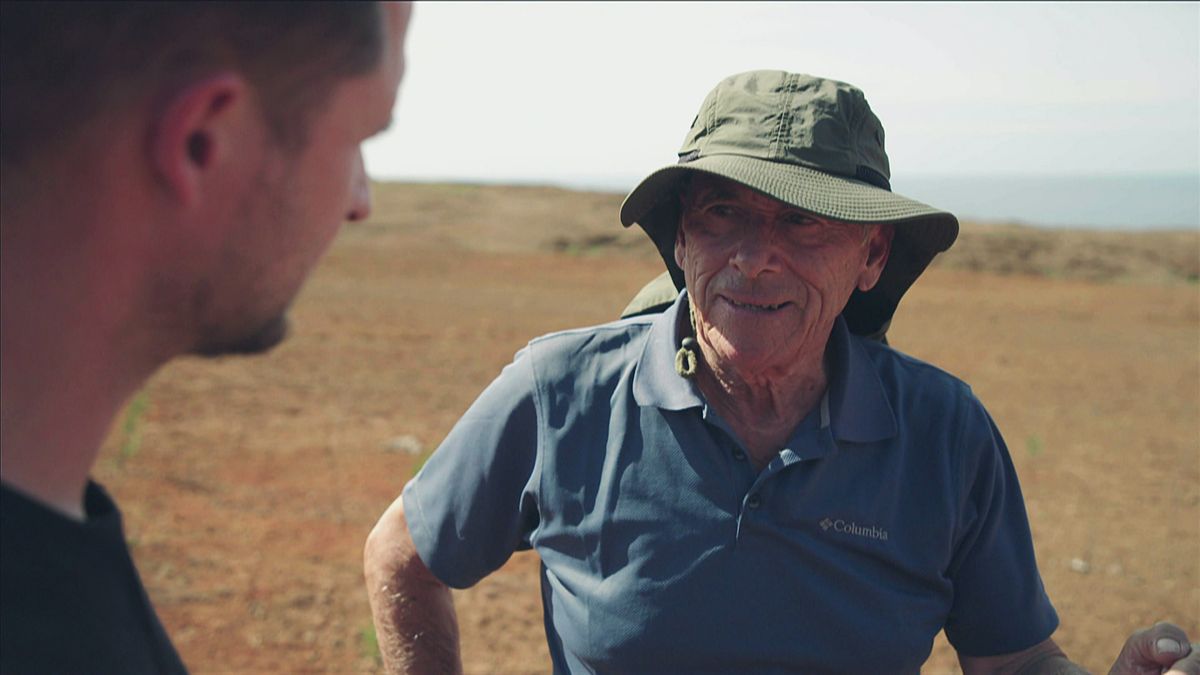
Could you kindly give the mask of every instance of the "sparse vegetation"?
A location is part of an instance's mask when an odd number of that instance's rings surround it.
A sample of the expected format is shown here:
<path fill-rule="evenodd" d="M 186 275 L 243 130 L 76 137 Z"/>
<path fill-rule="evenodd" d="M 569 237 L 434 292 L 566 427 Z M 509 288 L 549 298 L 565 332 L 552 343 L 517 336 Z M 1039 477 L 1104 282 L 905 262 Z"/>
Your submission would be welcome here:
<path fill-rule="evenodd" d="M 1042 441 L 1035 435 L 1031 435 L 1026 442 L 1026 451 L 1030 457 L 1035 458 L 1042 454 L 1043 448 Z"/>
<path fill-rule="evenodd" d="M 148 392 L 144 389 L 137 393 L 127 406 L 121 422 L 120 432 L 122 438 L 119 451 L 116 457 L 117 464 L 122 465 L 128 460 L 135 456 L 140 447 L 141 439 L 141 422 L 148 406 L 149 401 Z"/>
<path fill-rule="evenodd" d="M 364 658 L 373 660 L 377 666 L 382 665 L 382 660 L 379 649 L 379 645 L 375 627 L 373 622 L 367 622 L 360 630 L 359 641 L 360 653 Z"/>
<path fill-rule="evenodd" d="M 413 460 L 412 469 L 412 476 L 416 476 L 423 466 L 428 460 L 432 454 L 434 448 L 430 448 L 423 451 Z"/>

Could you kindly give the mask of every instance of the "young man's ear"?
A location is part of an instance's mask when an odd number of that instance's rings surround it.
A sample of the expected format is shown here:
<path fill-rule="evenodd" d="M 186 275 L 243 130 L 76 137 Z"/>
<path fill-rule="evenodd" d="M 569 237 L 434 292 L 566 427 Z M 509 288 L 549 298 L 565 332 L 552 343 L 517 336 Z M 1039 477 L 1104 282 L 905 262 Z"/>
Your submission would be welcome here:
<path fill-rule="evenodd" d="M 879 224 L 870 226 L 871 230 L 865 243 L 868 249 L 868 255 L 863 272 L 859 276 L 857 287 L 862 292 L 868 291 L 876 285 L 889 258 L 894 235 L 894 226 L 890 224 Z"/>
<path fill-rule="evenodd" d="M 194 82 L 170 96 L 159 112 L 150 143 L 150 149 L 154 170 L 163 184 L 177 200 L 186 205 L 194 204 L 201 191 L 204 172 L 236 152 L 242 130 L 237 126 L 245 123 L 249 108 L 249 87 L 243 78 L 233 73 L 219 73 Z"/>

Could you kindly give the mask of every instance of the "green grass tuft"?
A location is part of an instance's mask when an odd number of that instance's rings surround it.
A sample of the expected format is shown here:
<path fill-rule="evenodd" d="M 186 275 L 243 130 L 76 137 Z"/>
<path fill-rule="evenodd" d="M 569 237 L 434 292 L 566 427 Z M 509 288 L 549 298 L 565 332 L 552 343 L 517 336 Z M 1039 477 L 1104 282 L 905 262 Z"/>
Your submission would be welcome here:
<path fill-rule="evenodd" d="M 382 665 L 382 662 L 376 630 L 373 622 L 369 622 L 366 626 L 360 629 L 359 642 L 360 651 L 363 656 L 374 660 L 377 665 Z"/>
<path fill-rule="evenodd" d="M 1043 451 L 1043 446 L 1041 440 L 1036 436 L 1031 436 L 1027 439 L 1026 446 L 1026 451 L 1030 457 L 1038 457 Z"/>
<path fill-rule="evenodd" d="M 141 437 L 141 421 L 148 407 L 149 401 L 147 392 L 143 389 L 133 398 L 127 407 L 121 423 L 122 442 L 117 459 L 118 465 L 123 465 L 125 461 L 133 457 L 140 447 Z"/>
<path fill-rule="evenodd" d="M 432 448 L 431 448 L 424 451 L 414 459 L 412 470 L 412 476 L 415 477 L 434 452 Z"/>

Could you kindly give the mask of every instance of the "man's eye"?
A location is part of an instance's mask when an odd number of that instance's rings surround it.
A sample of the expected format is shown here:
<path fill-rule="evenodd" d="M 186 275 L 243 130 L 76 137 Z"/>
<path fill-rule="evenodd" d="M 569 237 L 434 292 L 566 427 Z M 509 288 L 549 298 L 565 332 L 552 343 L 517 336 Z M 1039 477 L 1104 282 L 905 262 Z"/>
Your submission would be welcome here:
<path fill-rule="evenodd" d="M 782 219 L 785 224 L 795 227 L 806 227 L 818 224 L 817 220 L 805 214 L 797 213 L 785 214 Z"/>
<path fill-rule="evenodd" d="M 708 212 L 712 215 L 720 217 L 731 217 L 736 215 L 737 209 L 733 206 L 722 204 L 717 204 L 709 207 Z"/>

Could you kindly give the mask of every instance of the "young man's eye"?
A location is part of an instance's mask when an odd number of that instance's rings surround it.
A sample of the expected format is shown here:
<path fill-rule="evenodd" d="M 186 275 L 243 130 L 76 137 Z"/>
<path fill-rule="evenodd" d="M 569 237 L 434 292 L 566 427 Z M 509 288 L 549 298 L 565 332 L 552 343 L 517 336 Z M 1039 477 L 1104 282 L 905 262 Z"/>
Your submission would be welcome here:
<path fill-rule="evenodd" d="M 709 214 L 720 217 L 734 217 L 737 213 L 737 209 L 731 205 L 723 204 L 710 205 L 707 210 Z"/>

